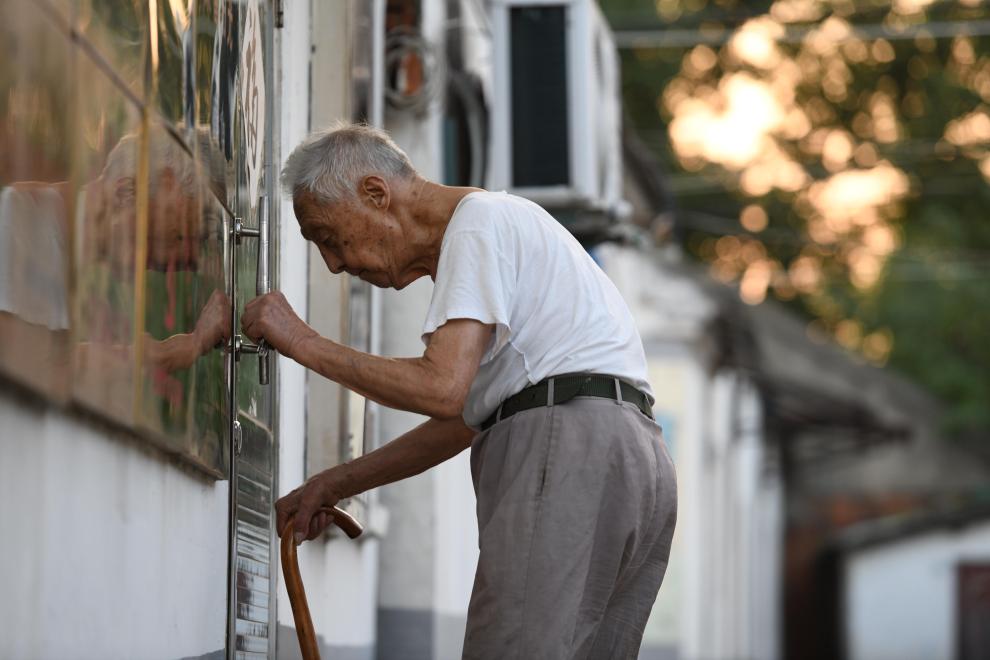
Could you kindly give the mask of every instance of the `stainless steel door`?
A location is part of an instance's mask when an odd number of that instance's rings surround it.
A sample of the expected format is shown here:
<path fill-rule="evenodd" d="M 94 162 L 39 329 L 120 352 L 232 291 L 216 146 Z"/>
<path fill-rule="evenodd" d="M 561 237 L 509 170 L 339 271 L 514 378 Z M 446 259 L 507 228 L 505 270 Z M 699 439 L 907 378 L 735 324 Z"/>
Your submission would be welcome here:
<path fill-rule="evenodd" d="M 277 199 L 273 131 L 273 20 L 271 4 L 260 0 L 237 2 L 223 1 L 216 5 L 215 23 L 218 33 L 212 101 L 227 111 L 215 113 L 213 117 L 227 116 L 226 128 L 236 192 L 230 200 L 233 217 L 227 239 L 232 332 L 226 359 L 230 417 L 229 422 L 230 472 L 227 658 L 274 658 L 276 625 L 275 608 L 276 546 L 272 506 L 276 491 L 275 388 L 274 357 L 262 346 L 255 346 L 239 334 L 240 317 L 246 303 L 259 293 L 269 290 L 278 253 L 272 238 L 273 199 Z"/>
<path fill-rule="evenodd" d="M 265 346 L 252 344 L 235 331 L 228 346 L 228 373 L 230 409 L 236 412 L 230 418 L 230 485 L 228 596 L 228 658 L 259 658 L 274 655 L 275 621 L 275 537 L 271 512 L 275 492 L 276 456 L 271 364 L 275 359 Z M 257 220 L 256 227 L 247 227 L 243 218 L 235 218 L 230 234 L 231 252 L 230 266 L 232 327 L 237 328 L 244 303 L 269 288 L 270 241 L 269 198 L 263 194 L 252 209 Z"/>

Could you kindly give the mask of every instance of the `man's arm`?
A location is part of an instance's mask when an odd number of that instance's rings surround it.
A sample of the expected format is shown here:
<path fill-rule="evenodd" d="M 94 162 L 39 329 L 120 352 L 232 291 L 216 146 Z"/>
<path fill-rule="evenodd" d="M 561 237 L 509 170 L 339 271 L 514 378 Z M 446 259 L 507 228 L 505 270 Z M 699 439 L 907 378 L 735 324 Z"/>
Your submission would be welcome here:
<path fill-rule="evenodd" d="M 360 352 L 322 337 L 296 316 L 281 293 L 274 292 L 252 300 L 246 307 L 242 320 L 243 331 L 253 340 L 265 339 L 272 347 L 288 357 L 355 392 L 389 407 L 420 413 L 439 419 L 459 417 L 468 392 L 494 327 L 472 319 L 453 319 L 432 333 L 426 352 L 420 358 L 387 358 Z"/>
<path fill-rule="evenodd" d="M 314 476 L 301 486 L 276 502 L 277 532 L 281 535 L 290 517 L 295 516 L 293 529 L 296 543 L 317 537 L 332 521 L 331 515 L 317 511 L 322 507 L 332 507 L 340 500 L 374 488 L 416 475 L 456 455 L 469 446 L 475 432 L 464 424 L 459 417 L 441 420 L 431 419 L 382 447 L 352 461 L 326 470 Z"/>

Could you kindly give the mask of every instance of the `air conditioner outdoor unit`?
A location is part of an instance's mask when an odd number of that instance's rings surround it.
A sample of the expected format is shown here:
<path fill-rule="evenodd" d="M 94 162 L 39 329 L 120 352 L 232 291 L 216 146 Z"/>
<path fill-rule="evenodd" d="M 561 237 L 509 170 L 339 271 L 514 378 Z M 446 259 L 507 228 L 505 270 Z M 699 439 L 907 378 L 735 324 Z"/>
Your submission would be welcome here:
<path fill-rule="evenodd" d="M 507 190 L 531 199 L 555 211 L 571 212 L 572 218 L 594 216 L 607 218 L 621 209 L 621 139 L 618 55 L 607 24 L 594 0 L 490 0 L 494 67 L 490 188 Z"/>

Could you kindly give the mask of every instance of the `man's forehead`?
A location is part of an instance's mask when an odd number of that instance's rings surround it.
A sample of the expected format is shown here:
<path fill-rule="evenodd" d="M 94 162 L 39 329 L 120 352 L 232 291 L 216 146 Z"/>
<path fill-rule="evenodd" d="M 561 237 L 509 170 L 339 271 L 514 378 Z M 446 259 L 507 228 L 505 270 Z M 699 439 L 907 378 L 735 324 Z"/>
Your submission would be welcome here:
<path fill-rule="evenodd" d="M 317 206 L 313 197 L 308 191 L 302 191 L 293 195 L 293 205 L 294 211 L 298 219 L 301 220 L 306 216 L 311 215 Z"/>
<path fill-rule="evenodd" d="M 317 228 L 326 228 L 332 226 L 331 218 L 332 218 L 331 210 L 328 205 L 319 203 L 308 193 L 304 192 L 293 196 L 294 213 L 299 223 L 302 234 L 307 240 L 311 240 L 313 234 Z"/>

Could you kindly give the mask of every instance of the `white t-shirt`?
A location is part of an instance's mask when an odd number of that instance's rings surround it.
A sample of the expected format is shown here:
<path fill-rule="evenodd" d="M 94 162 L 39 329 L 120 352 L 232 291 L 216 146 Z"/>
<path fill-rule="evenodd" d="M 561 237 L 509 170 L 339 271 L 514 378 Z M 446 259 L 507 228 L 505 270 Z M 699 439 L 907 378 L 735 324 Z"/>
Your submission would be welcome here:
<path fill-rule="evenodd" d="M 646 363 L 642 343 L 629 310 L 614 285 L 572 235 L 541 207 L 527 199 L 501 192 L 471 192 L 456 207 L 443 236 L 433 294 L 423 329 L 423 341 L 450 319 L 468 318 L 495 325 L 494 337 L 483 356 L 466 401 L 462 418 L 475 429 L 508 397 L 548 376 L 576 372 L 591 372 L 619 376 L 654 397 L 646 378 Z"/>

